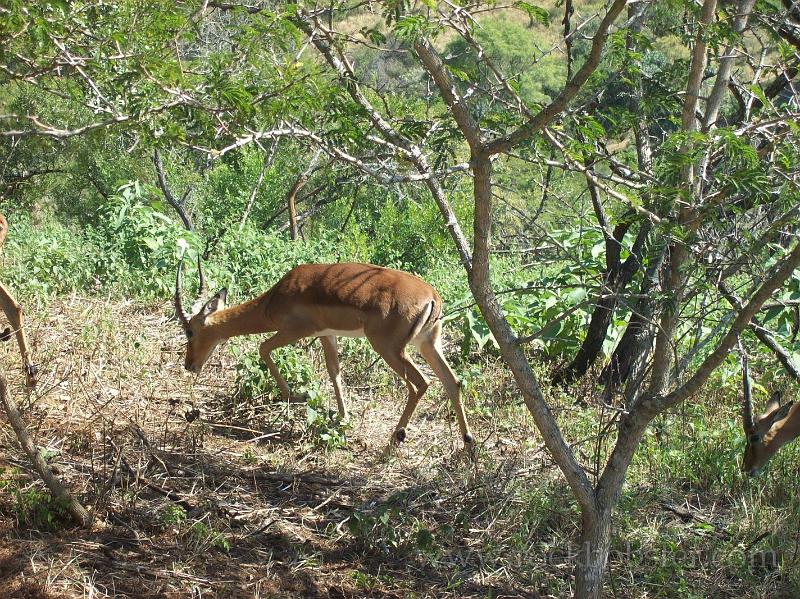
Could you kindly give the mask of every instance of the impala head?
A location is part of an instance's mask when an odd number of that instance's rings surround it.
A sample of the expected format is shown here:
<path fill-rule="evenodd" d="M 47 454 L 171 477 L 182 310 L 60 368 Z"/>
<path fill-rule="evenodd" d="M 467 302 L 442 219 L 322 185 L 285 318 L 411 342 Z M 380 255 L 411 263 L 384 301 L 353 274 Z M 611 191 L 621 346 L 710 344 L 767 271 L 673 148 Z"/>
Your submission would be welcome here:
<path fill-rule="evenodd" d="M 752 401 L 749 380 L 746 379 L 742 413 L 743 417 L 743 426 L 746 438 L 746 445 L 742 469 L 749 476 L 757 476 L 768 461 L 777 451 L 781 445 L 777 433 L 784 427 L 789 412 L 793 405 L 793 401 L 781 406 L 781 393 L 777 391 L 773 393 L 764 413 L 759 417 L 753 417 Z"/>
<path fill-rule="evenodd" d="M 184 262 L 179 263 L 176 276 L 175 303 L 176 315 L 183 328 L 187 338 L 187 351 L 185 361 L 185 368 L 191 372 L 199 373 L 215 348 L 223 339 L 219 338 L 207 325 L 208 318 L 213 314 L 225 308 L 227 290 L 224 288 L 203 304 L 201 299 L 207 295 L 207 288 L 200 259 L 198 265 L 200 284 L 199 297 L 191 316 L 183 310 L 181 297 L 182 293 L 181 284 L 181 276 Z"/>

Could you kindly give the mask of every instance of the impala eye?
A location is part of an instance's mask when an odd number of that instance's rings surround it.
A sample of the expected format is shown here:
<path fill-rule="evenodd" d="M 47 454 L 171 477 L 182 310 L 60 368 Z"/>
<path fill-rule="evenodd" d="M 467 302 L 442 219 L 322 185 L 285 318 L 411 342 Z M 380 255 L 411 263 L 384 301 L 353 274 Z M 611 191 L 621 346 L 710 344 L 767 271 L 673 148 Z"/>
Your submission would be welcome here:
<path fill-rule="evenodd" d="M 187 330 L 186 333 L 186 335 L 187 339 L 191 339 L 193 337 L 193 333 L 191 330 Z"/>

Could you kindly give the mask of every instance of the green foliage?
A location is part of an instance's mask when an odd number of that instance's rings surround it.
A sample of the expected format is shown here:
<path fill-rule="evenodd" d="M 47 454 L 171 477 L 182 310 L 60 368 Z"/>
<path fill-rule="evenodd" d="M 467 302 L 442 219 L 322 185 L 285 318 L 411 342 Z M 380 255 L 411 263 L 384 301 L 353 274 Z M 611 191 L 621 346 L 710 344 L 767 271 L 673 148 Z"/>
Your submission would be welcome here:
<path fill-rule="evenodd" d="M 215 548 L 227 553 L 231 548 L 231 544 L 228 538 L 223 534 L 215 530 L 208 524 L 201 520 L 197 520 L 185 532 L 184 536 L 188 544 L 194 551 L 199 552 L 211 547 Z"/>
<path fill-rule="evenodd" d="M 271 384 L 274 388 L 274 382 L 265 364 L 260 359 L 257 353 L 249 352 L 244 352 L 237 355 L 236 372 L 236 386 L 239 396 L 246 401 L 254 399 L 271 389 Z"/>
<path fill-rule="evenodd" d="M 196 256 L 200 249 L 200 239 L 186 231 L 172 218 L 166 215 L 162 201 L 153 199 L 154 194 L 136 181 L 122 187 L 101 210 L 98 227 L 94 234 L 106 245 L 103 259 L 98 266 L 99 274 L 104 281 L 111 282 L 116 280 L 125 289 L 132 289 L 147 297 L 167 297 L 174 288 L 174 269 L 180 258 L 191 248 L 190 255 Z"/>
<path fill-rule="evenodd" d="M 350 422 L 342 420 L 337 410 L 328 408 L 328 403 L 319 391 L 314 390 L 308 394 L 306 413 L 306 427 L 309 435 L 315 445 L 329 451 L 347 446 L 347 432 L 350 428 Z"/>
<path fill-rule="evenodd" d="M 102 258 L 102 248 L 90 239 L 77 227 L 61 224 L 49 217 L 38 226 L 33 224 L 28 216 L 21 212 L 14 212 L 9 217 L 9 225 L 13 232 L 7 237 L 5 251 L 7 263 L 3 271 L 3 280 L 23 298 L 34 299 L 41 302 L 55 295 L 86 291 L 96 286 L 96 265 Z"/>
<path fill-rule="evenodd" d="M 365 552 L 374 552 L 385 555 L 419 555 L 433 561 L 441 550 L 437 536 L 452 535 L 452 527 L 448 526 L 434 532 L 402 506 L 402 496 L 397 495 L 373 509 L 366 511 L 353 511 L 347 522 L 348 529 L 361 550 Z"/>
<path fill-rule="evenodd" d="M 0 491 L 7 493 L 13 498 L 12 512 L 17 522 L 17 526 L 42 531 L 52 531 L 60 528 L 71 520 L 65 503 L 53 497 L 49 492 L 30 486 L 26 487 L 22 486 L 15 470 L 7 470 L 0 467 Z"/>
<path fill-rule="evenodd" d="M 509 78 L 509 82 L 524 100 L 533 103 L 548 101 L 562 88 L 566 75 L 564 60 L 553 54 L 542 56 L 542 49 L 538 45 L 536 30 L 530 29 L 521 21 L 503 16 L 484 18 L 474 32 L 475 36 L 492 59 Z M 457 78 L 472 81 L 479 81 L 490 77 L 484 66 L 477 60 L 466 42 L 460 37 L 448 43 L 445 54 L 454 57 L 446 63 Z M 533 20 L 546 24 L 549 15 L 539 7 L 526 2 L 517 2 L 517 6 L 529 14 Z M 536 69 L 531 68 L 536 59 Z"/>
<path fill-rule="evenodd" d="M 280 392 L 266 365 L 256 352 L 243 352 L 238 355 L 236 370 L 236 383 L 239 394 L 243 399 L 248 400 L 267 394 L 277 398 Z M 277 366 L 279 371 L 293 392 L 298 394 L 309 393 L 314 390 L 317 383 L 312 367 L 302 350 L 294 346 L 286 346 L 274 350 L 271 355 Z"/>
<path fill-rule="evenodd" d="M 173 527 L 177 527 L 183 524 L 187 517 L 186 511 L 182 506 L 175 504 L 168 504 L 159 513 L 158 520 L 161 525 L 166 528 Z"/>
<path fill-rule="evenodd" d="M 524 274 L 507 273 L 498 292 L 502 307 L 508 321 L 518 337 L 534 336 L 533 346 L 552 358 L 564 358 L 573 355 L 584 338 L 586 325 L 593 309 L 589 302 L 592 285 L 604 268 L 605 241 L 598 230 L 553 230 L 550 237 L 562 245 L 578 249 L 580 259 L 533 280 Z M 460 329 L 463 336 L 461 347 L 461 358 L 465 361 L 473 350 L 496 349 L 497 345 L 477 307 L 471 304 L 471 295 L 465 294 L 455 307 L 446 310 L 444 322 L 454 322 Z M 612 340 L 619 331 L 613 327 L 608 331 Z M 625 324 L 621 321 L 614 324 L 621 327 Z"/>

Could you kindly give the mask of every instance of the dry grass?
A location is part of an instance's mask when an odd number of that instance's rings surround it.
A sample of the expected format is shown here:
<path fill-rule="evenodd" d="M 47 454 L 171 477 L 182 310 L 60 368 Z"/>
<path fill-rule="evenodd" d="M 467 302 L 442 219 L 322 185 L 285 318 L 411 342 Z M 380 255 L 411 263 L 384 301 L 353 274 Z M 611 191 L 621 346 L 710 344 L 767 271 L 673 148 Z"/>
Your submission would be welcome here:
<path fill-rule="evenodd" d="M 344 345 L 343 365 L 353 419 L 346 447 L 326 452 L 306 425 L 305 405 L 274 403 L 267 396 L 248 403 L 236 396 L 233 352 L 219 350 L 196 381 L 182 369 L 183 338 L 163 307 L 71 297 L 52 304 L 43 316 L 30 318 L 31 336 L 43 376 L 35 395 L 26 398 L 13 344 L 0 347 L 0 362 L 35 434 L 57 472 L 104 523 L 88 532 L 63 523 L 18 452 L 10 428 L 0 418 L 0 597 L 38 598 L 117 597 L 561 597 L 569 593 L 578 522 L 576 509 L 567 489 L 540 444 L 507 372 L 493 361 L 479 364 L 478 384 L 467 391 L 471 422 L 480 446 L 473 460 L 463 452 L 449 408 L 438 383 L 429 390 L 411 424 L 408 440 L 388 463 L 379 459 L 404 403 L 404 386 L 355 344 Z M 692 427 L 674 422 L 648 442 L 658 465 L 652 470 L 645 460 L 633 470 L 620 513 L 607 590 L 614 597 L 640 597 L 705 596 L 795 596 L 796 582 L 785 570 L 766 567 L 751 575 L 740 564 L 748 553 L 777 547 L 787 564 L 797 562 L 796 522 L 790 521 L 792 498 L 770 498 L 763 489 L 777 489 L 775 482 L 740 489 L 698 488 L 683 480 L 685 456 L 704 457 L 709 449 L 691 452 Z M 591 398 L 593 389 L 586 385 L 550 398 L 571 439 L 589 439 L 575 448 L 589 466 L 594 463 L 592 432 L 602 428 L 593 409 L 575 407 L 573 397 Z M 333 398 L 317 344 L 306 348 L 328 397 Z"/>

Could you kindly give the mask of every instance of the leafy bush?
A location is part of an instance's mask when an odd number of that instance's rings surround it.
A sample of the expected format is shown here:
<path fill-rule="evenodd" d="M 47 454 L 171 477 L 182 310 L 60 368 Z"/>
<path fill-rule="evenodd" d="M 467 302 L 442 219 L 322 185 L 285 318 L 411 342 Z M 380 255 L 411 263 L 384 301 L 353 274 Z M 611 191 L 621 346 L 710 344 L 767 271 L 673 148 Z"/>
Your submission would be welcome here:
<path fill-rule="evenodd" d="M 197 255 L 201 248 L 199 237 L 185 230 L 172 218 L 166 215 L 164 205 L 144 186 L 138 182 L 131 182 L 121 187 L 118 194 L 114 196 L 102 207 L 98 227 L 93 234 L 106 246 L 103 258 L 98 265 L 98 273 L 106 283 L 119 282 L 123 289 L 129 289 L 147 297 L 166 297 L 173 291 L 175 265 L 190 247 L 192 255 Z"/>
<path fill-rule="evenodd" d="M 279 397 L 280 392 L 275 381 L 264 362 L 260 358 L 257 352 L 239 353 L 236 368 L 236 384 L 241 397 L 246 400 L 253 399 L 265 394 Z M 271 355 L 279 371 L 289 386 L 293 394 L 301 394 L 315 391 L 318 384 L 311 365 L 300 348 L 292 346 L 286 346 L 274 350 Z"/>
<path fill-rule="evenodd" d="M 96 286 L 95 265 L 102 255 L 102 249 L 90 240 L 77 228 L 60 224 L 50 217 L 38 226 L 34 226 L 28 217 L 21 212 L 16 212 L 8 218 L 11 231 L 6 241 L 3 280 L 23 299 L 40 301 L 55 295 L 87 290 Z"/>
<path fill-rule="evenodd" d="M 587 301 L 592 286 L 603 268 L 601 261 L 604 250 L 604 242 L 598 231 L 561 230 L 551 232 L 552 237 L 565 246 L 582 248 L 582 259 L 578 264 L 567 265 L 551 273 L 531 280 L 527 274 L 517 275 L 510 268 L 496 289 L 504 312 L 511 326 L 519 337 L 534 336 L 533 345 L 546 355 L 555 358 L 570 356 L 577 350 L 585 335 L 585 328 L 593 308 Z M 465 361 L 473 350 L 497 349 L 497 345 L 477 307 L 472 304 L 472 296 L 464 291 L 461 300 L 447 310 L 444 318 L 445 322 L 451 321 L 458 325 L 462 333 L 461 358 Z M 613 326 L 609 336 L 617 333 Z M 504 265 L 500 264 L 501 273 Z"/>
<path fill-rule="evenodd" d="M 349 423 L 342 420 L 337 410 L 328 409 L 324 396 L 317 391 L 313 391 L 309 396 L 306 409 L 306 428 L 311 437 L 312 441 L 316 446 L 321 447 L 328 451 L 346 446 L 347 442 L 346 432 L 350 427 Z"/>

